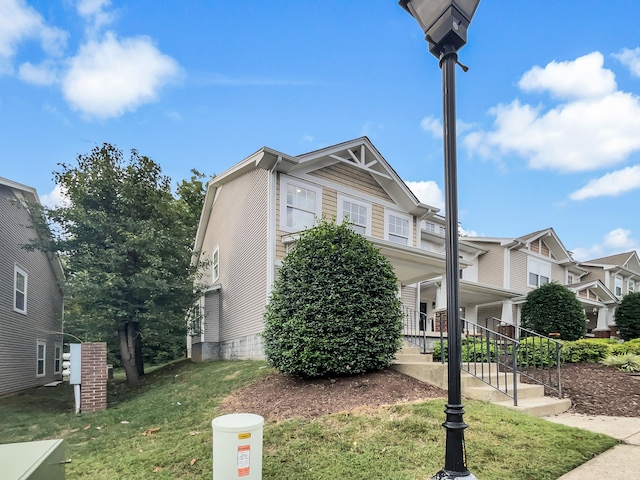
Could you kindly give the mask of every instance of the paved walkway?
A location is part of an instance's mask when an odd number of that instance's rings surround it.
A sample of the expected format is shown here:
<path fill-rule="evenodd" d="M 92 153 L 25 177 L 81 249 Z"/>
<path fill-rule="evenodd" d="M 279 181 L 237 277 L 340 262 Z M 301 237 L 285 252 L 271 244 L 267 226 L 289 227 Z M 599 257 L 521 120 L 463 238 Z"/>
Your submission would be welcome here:
<path fill-rule="evenodd" d="M 621 441 L 623 443 L 606 451 L 572 471 L 562 476 L 557 480 L 587 480 L 598 479 L 623 480 L 640 478 L 640 417 L 632 417 L 589 416 L 580 414 L 564 413 L 543 418 L 549 421 L 608 435 Z"/>

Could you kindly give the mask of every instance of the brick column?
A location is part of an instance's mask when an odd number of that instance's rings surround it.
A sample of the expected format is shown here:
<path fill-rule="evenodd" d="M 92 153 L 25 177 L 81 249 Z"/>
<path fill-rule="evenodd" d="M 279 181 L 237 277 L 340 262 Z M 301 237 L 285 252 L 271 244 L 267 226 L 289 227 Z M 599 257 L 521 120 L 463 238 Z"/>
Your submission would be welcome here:
<path fill-rule="evenodd" d="M 81 388 L 80 408 L 82 413 L 90 413 L 106 409 L 107 407 L 107 375 L 106 352 L 106 343 L 102 342 L 94 343 L 82 343 Z"/>

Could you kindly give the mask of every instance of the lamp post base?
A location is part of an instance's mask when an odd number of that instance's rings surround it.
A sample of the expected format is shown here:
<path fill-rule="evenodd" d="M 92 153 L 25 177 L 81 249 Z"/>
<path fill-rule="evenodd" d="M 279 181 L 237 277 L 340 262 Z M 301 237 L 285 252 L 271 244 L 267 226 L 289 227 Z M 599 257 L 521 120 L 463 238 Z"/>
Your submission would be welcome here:
<path fill-rule="evenodd" d="M 431 480 L 478 480 L 475 476 L 469 472 L 450 472 L 443 469 L 434 475 Z"/>

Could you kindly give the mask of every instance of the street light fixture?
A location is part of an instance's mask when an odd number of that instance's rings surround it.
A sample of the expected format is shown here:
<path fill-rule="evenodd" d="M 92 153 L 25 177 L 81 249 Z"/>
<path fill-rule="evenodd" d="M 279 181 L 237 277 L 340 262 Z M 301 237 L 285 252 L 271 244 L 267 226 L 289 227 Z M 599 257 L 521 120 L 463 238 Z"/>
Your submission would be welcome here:
<path fill-rule="evenodd" d="M 464 430 L 467 426 L 463 419 L 464 411 L 461 398 L 461 333 L 459 290 L 458 205 L 457 194 L 455 91 L 455 65 L 459 64 L 457 52 L 467 42 L 467 29 L 476 10 L 480 0 L 400 0 L 399 4 L 418 21 L 425 35 L 431 53 L 437 57 L 443 73 L 443 112 L 444 146 L 445 203 L 446 228 L 445 235 L 447 307 L 448 341 L 448 402 L 445 407 L 446 419 L 443 425 L 446 430 L 445 467 L 434 476 L 432 480 L 458 479 L 475 480 L 475 476 L 467 470 L 464 439 Z M 468 69 L 461 65 L 464 71 Z"/>

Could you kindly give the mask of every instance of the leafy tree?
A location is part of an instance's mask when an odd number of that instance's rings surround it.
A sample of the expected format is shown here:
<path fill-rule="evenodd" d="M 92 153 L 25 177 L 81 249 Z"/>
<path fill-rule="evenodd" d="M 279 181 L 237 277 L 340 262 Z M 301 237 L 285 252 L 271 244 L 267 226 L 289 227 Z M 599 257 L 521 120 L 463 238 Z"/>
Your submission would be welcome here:
<path fill-rule="evenodd" d="M 294 248 L 285 258 L 274 286 L 265 314 L 265 326 L 263 337 L 265 352 L 269 362 L 283 372 L 304 377 L 318 377 L 330 375 L 351 375 L 388 367 L 400 346 L 401 324 L 401 303 L 397 295 L 398 284 L 392 265 L 364 237 L 356 233 L 345 223 L 340 225 L 323 220 L 317 226 L 302 233 Z"/>
<path fill-rule="evenodd" d="M 144 374 L 144 359 L 157 358 L 159 353 L 167 357 L 184 350 L 186 334 L 185 317 L 197 294 L 193 291 L 197 265 L 191 265 L 193 241 L 204 196 L 203 175 L 194 170 L 190 181 L 183 181 L 177 188 L 177 198 L 172 195 L 169 178 L 162 175 L 160 165 L 133 149 L 128 161 L 124 160 L 122 151 L 106 143 L 93 149 L 89 155 L 78 155 L 76 165 L 60 164 L 61 171 L 54 173 L 54 178 L 66 194 L 66 205 L 44 210 L 44 215 L 56 234 L 50 243 L 41 242 L 35 246 L 44 250 L 64 252 L 71 317 L 70 322 L 84 338 L 102 339 L 112 344 L 116 341 L 128 383 L 133 386 L 139 385 L 139 376 Z"/>
<path fill-rule="evenodd" d="M 615 312 L 615 321 L 622 339 L 626 341 L 636 338 L 640 338 L 640 292 L 626 294 L 622 299 Z"/>
<path fill-rule="evenodd" d="M 559 333 L 562 340 L 576 340 L 584 336 L 585 330 L 586 318 L 581 305 L 575 294 L 559 283 L 552 282 L 543 285 L 529 293 L 522 309 L 522 326 L 545 336 L 552 332 Z"/>

